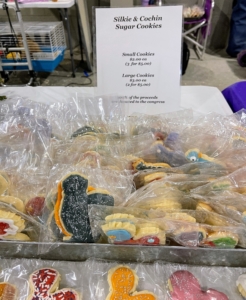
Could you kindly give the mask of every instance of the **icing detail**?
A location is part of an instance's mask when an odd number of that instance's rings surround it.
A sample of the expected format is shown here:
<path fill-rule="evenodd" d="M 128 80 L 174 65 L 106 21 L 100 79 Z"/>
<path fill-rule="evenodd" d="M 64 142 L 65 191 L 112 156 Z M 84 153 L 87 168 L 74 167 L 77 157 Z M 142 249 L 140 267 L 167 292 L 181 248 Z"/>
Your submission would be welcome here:
<path fill-rule="evenodd" d="M 18 215 L 9 211 L 1 210 L 0 211 L 0 220 L 2 219 L 5 224 L 7 219 L 7 222 L 9 225 L 12 224 L 17 227 L 17 231 L 20 232 L 25 229 L 25 220 L 23 219 Z M 15 229 L 16 228 L 11 225 L 10 227 L 13 229 Z M 8 223 L 11 221 L 13 221 L 13 223 Z"/>
<path fill-rule="evenodd" d="M 122 242 L 114 242 L 114 244 L 129 245 L 137 245 L 152 246 L 156 246 L 161 245 L 159 244 L 165 244 L 165 240 L 164 242 L 162 238 L 162 243 L 161 242 L 159 238 L 155 236 L 146 236 L 136 240 L 132 239 Z"/>
<path fill-rule="evenodd" d="M 79 136 L 88 135 L 94 135 L 98 133 L 99 132 L 95 129 L 89 126 L 85 126 L 83 127 L 82 127 L 75 131 L 71 136 L 71 138 L 74 138 Z"/>
<path fill-rule="evenodd" d="M 58 184 L 57 200 L 54 209 L 54 213 L 55 221 L 57 225 L 65 236 L 71 237 L 73 235 L 67 231 L 64 227 L 61 220 L 60 215 L 60 210 L 62 198 L 62 185 L 60 181 Z"/>
<path fill-rule="evenodd" d="M 132 163 L 133 170 L 138 170 L 138 171 L 142 170 L 151 169 L 166 168 L 170 168 L 170 165 L 166 163 L 148 163 L 146 162 L 142 159 L 138 159 L 138 160 Z"/>
<path fill-rule="evenodd" d="M 9 219 L 2 219 L 1 217 L 0 222 L 0 237 L 3 236 L 11 235 L 15 235 L 18 231 L 18 227 L 14 225 L 14 221 Z"/>
<path fill-rule="evenodd" d="M 206 291 L 201 290 L 201 287 L 199 282 L 195 276 L 191 273 L 188 271 L 184 270 L 180 270 L 173 273 L 170 277 L 168 281 L 168 286 L 171 297 L 172 300 L 183 300 L 187 299 L 192 300 L 229 300 L 229 298 L 223 293 L 213 289 L 209 289 Z"/>
<path fill-rule="evenodd" d="M 106 299 L 107 300 L 117 300 L 121 299 L 128 300 L 156 300 L 156 296 L 153 294 L 147 291 L 137 292 L 135 292 L 138 282 L 138 277 L 135 272 L 128 267 L 124 266 L 118 266 L 118 267 L 111 269 L 108 274 L 108 280 L 110 287 L 110 292 Z"/>
<path fill-rule="evenodd" d="M 30 287 L 31 289 L 28 300 L 79 300 L 80 298 L 79 294 L 75 290 L 66 288 L 59 290 L 57 290 L 59 284 L 60 278 L 60 274 L 56 270 L 48 268 L 44 268 L 38 270 L 31 274 L 30 279 Z"/>
<path fill-rule="evenodd" d="M 211 240 L 209 239 L 204 242 L 204 245 L 208 245 L 212 247 L 221 248 L 233 248 L 237 245 L 237 241 L 235 239 L 228 237 L 223 237 L 225 238 L 211 239 Z"/>
<path fill-rule="evenodd" d="M 106 232 L 106 234 L 109 238 L 109 239 L 114 241 L 117 242 L 126 241 L 132 238 L 132 237 L 131 233 L 123 229 L 119 229 L 117 230 L 110 230 Z"/>

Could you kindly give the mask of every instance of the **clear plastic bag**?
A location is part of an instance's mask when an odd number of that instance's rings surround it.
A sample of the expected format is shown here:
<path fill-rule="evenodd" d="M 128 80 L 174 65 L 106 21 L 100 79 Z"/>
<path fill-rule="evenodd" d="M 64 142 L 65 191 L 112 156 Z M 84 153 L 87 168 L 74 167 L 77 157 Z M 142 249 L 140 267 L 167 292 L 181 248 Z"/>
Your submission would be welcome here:
<path fill-rule="evenodd" d="M 219 196 L 216 192 L 211 192 L 206 196 L 194 194 L 190 195 L 196 202 L 196 207 L 199 203 L 201 209 L 203 208 L 212 212 L 215 212 L 222 215 L 230 218 L 234 220 L 239 223 L 246 224 L 246 197 L 245 195 L 228 191 L 222 191 Z"/>
<path fill-rule="evenodd" d="M 115 207 L 93 205 L 89 205 L 89 214 L 92 233 L 95 242 L 104 242 L 119 245 L 142 245 L 149 246 L 166 245 L 166 232 L 160 228 L 159 224 L 150 218 L 147 217 L 148 212 L 143 210 Z"/>
<path fill-rule="evenodd" d="M 234 227 L 216 226 L 202 225 L 202 228 L 207 231 L 206 239 L 205 237 L 202 241 L 201 240 L 199 245 L 203 247 L 220 248 L 227 249 L 231 249 L 236 247 L 237 246 L 244 248 L 246 248 L 246 241 L 245 237 L 246 235 L 246 231 L 245 226 L 238 227 Z"/>
<path fill-rule="evenodd" d="M 225 191 L 225 190 L 235 192 L 242 194 L 246 194 L 246 181 L 245 177 L 246 171 L 246 167 L 244 167 L 226 176 L 221 177 L 212 182 L 200 187 L 194 189 L 190 191 L 195 194 L 205 195 L 211 192 L 215 192 L 219 193 Z"/>
<path fill-rule="evenodd" d="M 165 212 L 158 210 L 146 210 L 133 207 L 104 207 L 96 205 L 90 205 L 89 210 L 90 222 L 93 236 L 95 241 L 99 242 L 128 245 L 136 245 L 155 246 L 168 244 L 195 247 L 199 246 L 200 242 L 205 239 L 207 234 L 200 224 L 196 223 L 196 219 L 183 212 L 180 213 L 175 211 L 174 213 Z"/>
<path fill-rule="evenodd" d="M 14 172 L 9 173 L 10 183 L 11 181 L 8 195 L 6 202 L 10 204 L 12 203 L 17 204 L 16 208 L 39 221 L 42 221 L 42 215 L 44 207 L 45 199 L 46 192 L 47 180 L 48 179 L 47 174 L 38 173 L 34 171 L 29 170 L 24 173 L 20 172 Z M 0 202 L 5 199 L 0 197 Z M 19 202 L 22 201 L 22 204 Z M 18 208 L 22 208 L 21 210 Z"/>
<path fill-rule="evenodd" d="M 46 111 L 47 107 L 44 105 L 27 100 L 17 99 L 17 101 L 11 102 L 0 107 L 3 114 L 0 123 L 0 137 L 1 151 L 3 155 L 1 155 L 1 168 L 8 169 L 14 168 L 23 170 L 37 168 L 44 168 L 50 165 L 50 157 L 49 148 L 52 128 L 47 119 Z"/>
<path fill-rule="evenodd" d="M 28 281 L 20 277 L 21 274 L 19 272 L 22 268 L 21 266 L 17 264 L 11 266 L 10 260 L 7 260 L 1 259 L 1 264 L 0 285 L 0 294 L 3 300 L 4 299 L 16 299 L 25 300 L 27 296 L 28 285 Z M 15 271 L 18 270 L 18 272 Z"/>
<path fill-rule="evenodd" d="M 109 122 L 119 123 L 123 120 L 125 120 L 124 104 L 119 101 L 115 96 L 111 96 L 93 97 L 77 93 L 65 101 L 53 103 L 49 106 L 48 113 L 48 119 L 52 125 L 54 138 L 61 140 L 69 140 L 70 138 L 74 138 L 81 135 L 85 128 L 91 128 L 94 132 L 103 133 L 109 132 L 107 126 L 108 126 Z"/>
<path fill-rule="evenodd" d="M 175 264 L 166 264 L 163 262 L 159 261 L 155 263 L 155 276 L 162 279 L 165 283 L 167 291 L 166 300 L 173 299 L 182 300 L 186 298 L 189 299 L 220 299 L 227 300 L 231 299 L 240 300 L 239 292 L 237 292 L 235 284 L 237 277 L 242 271 L 237 269 L 221 267 L 181 265 Z"/>
<path fill-rule="evenodd" d="M 91 259 L 85 262 L 85 267 L 86 273 L 90 274 L 89 279 L 89 286 L 91 295 L 91 299 L 103 300 L 106 299 L 110 292 L 109 282 L 111 282 L 111 276 L 108 278 L 108 274 L 114 274 L 115 268 L 121 267 L 125 268 L 129 268 L 133 271 L 128 270 L 127 272 L 132 279 L 132 275 L 134 275 L 134 280 L 135 282 L 134 287 L 130 292 L 128 289 L 124 289 L 125 292 L 122 294 L 118 294 L 118 297 L 128 297 L 133 296 L 135 291 L 135 297 L 140 293 L 139 295 L 143 294 L 148 294 L 150 300 L 160 300 L 165 299 L 165 294 L 166 292 L 165 285 L 155 274 L 155 270 L 152 264 L 130 263 L 124 264 L 121 262 L 109 262 L 102 260 Z M 117 286 L 118 290 L 123 291 L 118 284 Z M 118 269 L 119 271 L 124 273 L 124 269 Z M 125 277 L 127 287 L 128 279 L 129 278 Z"/>
<path fill-rule="evenodd" d="M 162 210 L 181 209 L 182 207 L 182 201 L 184 194 L 176 188 L 165 186 L 165 181 L 161 181 L 152 182 L 149 184 L 140 188 L 129 196 L 126 200 L 124 206 L 133 206 L 146 209 L 157 208 Z"/>
<path fill-rule="evenodd" d="M 76 263 L 70 262 L 56 262 L 41 260 L 13 259 L 15 260 L 7 260 L 7 264 L 8 268 L 4 270 L 6 281 L 14 285 L 18 292 L 18 299 L 22 300 L 31 299 L 43 296 L 60 298 L 65 297 L 63 298 L 71 297 L 68 299 L 80 300 L 84 299 L 84 293 L 86 289 L 86 285 L 85 278 Z M 88 291 L 87 294 L 89 296 Z"/>
<path fill-rule="evenodd" d="M 47 236 L 43 233 L 40 241 L 56 241 L 79 242 L 93 242 L 88 214 L 88 204 L 118 205 L 124 201 L 124 197 L 130 194 L 133 188 L 131 176 L 125 174 L 114 170 L 90 169 L 81 168 L 65 165 L 53 166 L 48 180 L 47 193 L 43 217 L 44 223 L 53 231 L 53 238 L 47 240 Z M 41 252 L 46 250 L 41 245 L 40 250 Z M 55 243 L 50 247 L 58 247 Z"/>
<path fill-rule="evenodd" d="M 46 231 L 46 235 L 49 236 L 50 233 L 48 229 L 38 222 L 31 217 L 23 213 L 16 209 L 12 206 L 4 202 L 0 202 L 1 227 L 1 233 L 0 240 L 21 241 L 39 241 L 42 232 Z"/>

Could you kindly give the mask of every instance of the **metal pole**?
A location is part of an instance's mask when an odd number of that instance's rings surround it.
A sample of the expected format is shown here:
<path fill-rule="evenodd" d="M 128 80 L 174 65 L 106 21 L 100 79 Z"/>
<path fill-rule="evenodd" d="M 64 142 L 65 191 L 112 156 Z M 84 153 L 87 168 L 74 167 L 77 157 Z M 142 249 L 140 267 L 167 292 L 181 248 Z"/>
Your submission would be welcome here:
<path fill-rule="evenodd" d="M 20 27 L 23 43 L 25 49 L 27 62 L 28 64 L 29 71 L 33 71 L 32 63 L 31 60 L 30 53 L 28 45 L 24 28 L 23 23 L 22 16 L 19 8 L 18 1 L 19 0 L 15 0 L 16 10 L 17 17 Z"/>

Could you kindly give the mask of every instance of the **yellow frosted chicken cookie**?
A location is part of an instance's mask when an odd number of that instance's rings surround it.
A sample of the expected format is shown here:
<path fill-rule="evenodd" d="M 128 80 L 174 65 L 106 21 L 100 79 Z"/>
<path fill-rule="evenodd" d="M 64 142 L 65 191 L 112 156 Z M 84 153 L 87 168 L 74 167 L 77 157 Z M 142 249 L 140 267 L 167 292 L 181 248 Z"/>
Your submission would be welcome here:
<path fill-rule="evenodd" d="M 157 297 L 152 293 L 147 291 L 137 292 L 136 293 L 136 288 L 138 284 L 138 276 L 137 276 L 135 271 L 126 266 L 121 265 L 116 267 L 109 270 L 108 275 L 108 282 L 110 287 L 110 291 L 106 299 L 107 300 L 118 300 L 122 299 L 127 300 L 157 300 Z"/>

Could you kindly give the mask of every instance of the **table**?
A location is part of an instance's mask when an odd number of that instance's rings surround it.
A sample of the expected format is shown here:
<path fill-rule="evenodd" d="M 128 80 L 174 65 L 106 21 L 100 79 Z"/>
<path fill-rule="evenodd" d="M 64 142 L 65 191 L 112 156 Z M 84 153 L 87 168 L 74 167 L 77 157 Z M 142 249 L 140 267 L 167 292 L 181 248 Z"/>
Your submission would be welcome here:
<path fill-rule="evenodd" d="M 157 260 L 162 260 L 174 263 L 184 263 L 193 265 L 216 266 L 246 267 L 246 253 L 245 249 L 221 249 L 199 248 L 189 248 L 169 246 L 159 246 L 155 247 L 143 246 L 110 245 L 106 244 L 73 244 L 67 243 L 57 244 L 30 242 L 25 242 L 1 241 L 0 256 L 7 258 L 39 258 L 53 260 L 64 260 L 83 261 L 91 257 L 96 257 L 100 259 L 123 261 L 132 261 L 153 262 Z M 215 112 L 225 115 L 229 115 L 233 113 L 218 88 L 203 86 L 181 86 L 181 99 L 180 108 L 188 109 L 192 108 L 195 114 L 199 116 L 204 113 Z M 69 98 L 73 93 L 81 93 L 91 95 L 96 95 L 98 88 L 90 87 L 40 87 L 6 87 L 0 88 L 0 95 L 7 95 L 12 93 L 21 97 L 27 97 L 32 100 L 45 103 L 52 103 L 58 101 L 62 102 Z"/>
<path fill-rule="evenodd" d="M 54 8 L 58 9 L 63 19 L 67 29 L 68 37 L 68 44 L 70 52 L 71 63 L 72 67 L 72 76 L 75 77 L 76 68 L 74 63 L 73 50 L 71 36 L 70 24 L 68 12 L 68 9 L 75 5 L 76 5 L 79 36 L 80 46 L 82 48 L 82 44 L 83 42 L 86 54 L 88 69 L 90 72 L 92 65 L 90 57 L 92 50 L 90 39 L 88 39 L 88 35 L 90 37 L 89 25 L 87 8 L 85 0 L 81 1 L 71 0 L 58 0 L 57 2 L 49 1 L 45 1 L 31 2 L 23 4 L 19 4 L 19 8 L 47 8 L 54 9 Z M 16 7 L 14 2 L 8 2 L 8 7 L 12 8 Z M 81 51 L 82 54 L 82 49 Z"/>
<path fill-rule="evenodd" d="M 192 109 L 196 117 L 197 116 L 211 112 L 216 112 L 226 116 L 233 113 L 222 94 L 218 89 L 214 87 L 202 86 L 181 86 L 181 100 L 180 107 L 177 107 L 177 109 Z M 69 98 L 71 94 L 78 93 L 82 93 L 90 95 L 97 95 L 97 88 L 93 87 L 46 87 L 41 86 L 37 87 L 7 87 L 0 89 L 0 94 L 4 95 L 6 93 L 14 93 L 22 97 L 27 97 L 32 100 L 46 103 L 60 101 L 64 101 Z M 129 114 L 136 111 L 131 111 L 131 107 L 129 107 Z M 154 112 L 157 114 L 162 112 L 158 111 Z"/>

